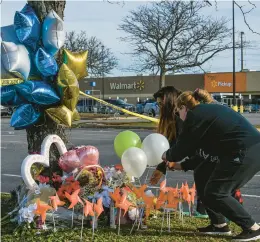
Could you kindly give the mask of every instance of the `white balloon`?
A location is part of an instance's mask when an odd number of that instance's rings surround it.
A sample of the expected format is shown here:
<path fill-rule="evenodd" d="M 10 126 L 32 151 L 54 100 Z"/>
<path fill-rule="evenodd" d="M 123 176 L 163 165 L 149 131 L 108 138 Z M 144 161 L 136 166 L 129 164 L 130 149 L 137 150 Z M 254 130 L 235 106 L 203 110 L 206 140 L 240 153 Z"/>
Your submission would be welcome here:
<path fill-rule="evenodd" d="M 49 54 L 54 55 L 64 44 L 65 40 L 65 36 L 64 23 L 63 21 L 54 10 L 51 10 L 44 20 L 42 30 L 42 36 L 43 44 L 46 50 Z"/>
<path fill-rule="evenodd" d="M 144 151 L 139 148 L 135 147 L 131 147 L 124 152 L 121 159 L 122 165 L 125 171 L 128 175 L 133 176 L 137 178 L 141 177 L 145 170 L 147 166 L 147 158 L 144 152 Z"/>
<path fill-rule="evenodd" d="M 142 144 L 142 149 L 145 153 L 147 157 L 147 162 L 148 166 L 155 166 L 161 163 L 162 161 L 161 156 L 162 158 L 163 153 L 169 149 L 170 148 L 169 143 L 166 137 L 160 134 L 156 133 L 155 133 L 147 136 L 144 140 Z"/>
<path fill-rule="evenodd" d="M 1 58 L 4 68 L 8 71 L 19 77 L 24 79 L 25 81 L 28 77 L 30 72 L 30 62 L 29 53 L 25 46 L 21 44 L 16 44 L 12 42 L 7 42 L 3 41 L 1 44 Z"/>

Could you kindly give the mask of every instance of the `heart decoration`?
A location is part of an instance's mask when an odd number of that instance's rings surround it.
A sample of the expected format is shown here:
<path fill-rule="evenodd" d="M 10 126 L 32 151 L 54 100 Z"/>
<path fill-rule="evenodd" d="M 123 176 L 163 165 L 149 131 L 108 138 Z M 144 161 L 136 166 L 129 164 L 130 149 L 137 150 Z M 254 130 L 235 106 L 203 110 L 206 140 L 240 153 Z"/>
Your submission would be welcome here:
<path fill-rule="evenodd" d="M 49 156 L 50 148 L 52 144 L 55 144 L 58 150 L 60 155 L 62 155 L 67 152 L 67 149 L 64 143 L 60 137 L 56 135 L 48 135 L 43 141 L 42 145 L 41 146 L 41 154 L 39 155 L 40 154 L 29 155 L 23 160 L 21 168 L 21 175 L 28 189 L 38 189 L 38 186 L 31 174 L 31 168 L 33 164 L 38 163 L 44 165 L 45 167 L 49 167 Z"/>

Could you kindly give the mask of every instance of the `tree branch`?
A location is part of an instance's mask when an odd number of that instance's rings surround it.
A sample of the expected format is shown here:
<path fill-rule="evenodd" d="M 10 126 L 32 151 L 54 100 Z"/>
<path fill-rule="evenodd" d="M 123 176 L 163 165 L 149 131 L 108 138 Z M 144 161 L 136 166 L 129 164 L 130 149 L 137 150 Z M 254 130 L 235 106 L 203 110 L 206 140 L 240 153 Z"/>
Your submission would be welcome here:
<path fill-rule="evenodd" d="M 88 59 L 87 63 L 88 73 L 94 76 L 100 76 L 108 74 L 118 65 L 118 60 L 108 47 L 101 48 L 105 45 L 99 40 L 93 36 L 88 38 L 85 31 L 81 31 L 80 33 L 76 34 L 75 30 L 70 32 L 66 33 L 65 49 L 66 48 L 74 52 L 84 50 L 88 50 Z"/>
<path fill-rule="evenodd" d="M 243 16 L 245 24 L 246 24 L 249 30 L 253 33 L 260 35 L 260 33 L 255 31 L 252 29 L 247 21 L 246 15 L 256 8 L 256 5 L 251 2 L 248 0 L 249 3 L 253 6 L 250 10 L 246 12 L 243 10 L 243 6 L 240 5 L 235 1 L 236 6 L 238 6 Z"/>

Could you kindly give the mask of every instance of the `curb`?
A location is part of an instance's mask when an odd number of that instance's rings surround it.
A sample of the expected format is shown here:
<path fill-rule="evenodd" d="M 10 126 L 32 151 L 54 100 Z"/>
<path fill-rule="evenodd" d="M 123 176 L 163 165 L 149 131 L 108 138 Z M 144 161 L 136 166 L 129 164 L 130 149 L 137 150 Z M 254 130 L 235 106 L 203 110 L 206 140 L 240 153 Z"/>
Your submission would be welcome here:
<path fill-rule="evenodd" d="M 100 129 L 100 128 L 105 129 L 137 129 L 150 130 L 154 130 L 157 128 L 155 127 L 151 127 L 135 126 L 131 126 L 123 125 L 125 126 L 115 125 L 102 125 L 94 124 L 96 125 L 90 124 L 88 125 L 84 124 L 84 127 L 80 127 L 80 124 L 75 127 L 71 127 L 73 128 L 80 129 L 87 129 L 91 128 Z"/>

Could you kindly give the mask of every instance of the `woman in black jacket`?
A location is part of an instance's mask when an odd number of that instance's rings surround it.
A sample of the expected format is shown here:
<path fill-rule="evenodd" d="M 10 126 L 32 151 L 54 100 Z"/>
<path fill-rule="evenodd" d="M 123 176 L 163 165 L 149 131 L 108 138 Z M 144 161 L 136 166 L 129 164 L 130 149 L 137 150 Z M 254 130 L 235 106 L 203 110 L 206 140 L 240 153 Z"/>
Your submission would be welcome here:
<path fill-rule="evenodd" d="M 168 151 L 163 154 L 162 158 L 170 169 L 179 169 L 186 170 L 190 167 L 185 167 L 185 163 L 178 162 L 188 156 L 192 156 L 197 150 L 201 150 L 205 153 L 219 158 L 211 160 L 217 164 L 213 170 L 207 170 L 210 175 L 205 183 L 201 184 L 197 184 L 197 191 L 204 204 L 215 213 L 209 215 L 211 221 L 211 225 L 205 228 L 198 229 L 201 232 L 211 234 L 218 232 L 228 232 L 230 231 L 225 221 L 225 217 L 237 224 L 243 229 L 242 233 L 234 238 L 234 241 L 252 241 L 260 239 L 260 228 L 244 208 L 232 195 L 235 190 L 244 186 L 260 169 L 259 153 L 260 145 L 260 134 L 244 117 L 227 107 L 216 104 L 202 104 L 210 95 L 207 91 L 198 89 L 194 92 L 185 92 L 180 95 L 177 100 L 177 105 L 180 117 L 184 121 L 182 131 L 178 138 L 177 142 Z"/>
<path fill-rule="evenodd" d="M 167 86 L 162 88 L 153 95 L 158 104 L 160 108 L 160 121 L 157 130 L 157 132 L 164 135 L 169 141 L 170 147 L 174 145 L 177 139 L 181 132 L 183 121 L 179 118 L 179 114 L 177 112 L 176 105 L 178 96 L 181 94 L 181 91 L 172 86 Z M 212 163 L 204 165 L 199 169 L 196 169 L 202 162 L 213 157 L 206 157 L 198 150 L 194 156 L 187 159 L 181 164 L 186 167 L 185 171 L 190 170 L 194 170 L 194 177 L 195 183 L 204 183 L 206 175 L 201 176 L 204 167 L 207 169 L 214 169 L 214 164 Z M 157 167 L 151 179 L 150 183 L 154 185 L 159 181 L 162 176 L 166 174 L 166 163 L 162 161 Z M 211 213 L 211 210 L 207 210 L 204 206 L 198 196 L 197 203 L 197 217 L 207 217 L 207 213 Z M 206 100 L 207 104 L 216 101 L 211 97 Z"/>

